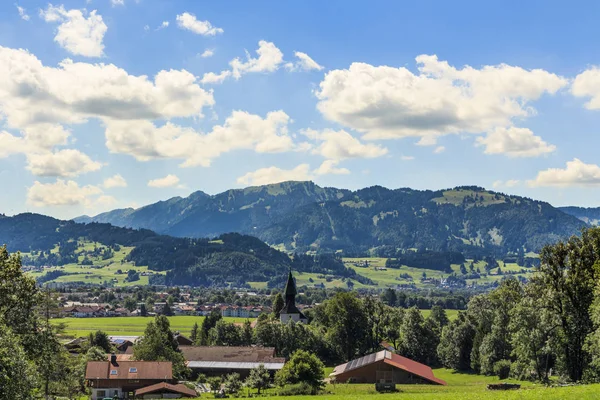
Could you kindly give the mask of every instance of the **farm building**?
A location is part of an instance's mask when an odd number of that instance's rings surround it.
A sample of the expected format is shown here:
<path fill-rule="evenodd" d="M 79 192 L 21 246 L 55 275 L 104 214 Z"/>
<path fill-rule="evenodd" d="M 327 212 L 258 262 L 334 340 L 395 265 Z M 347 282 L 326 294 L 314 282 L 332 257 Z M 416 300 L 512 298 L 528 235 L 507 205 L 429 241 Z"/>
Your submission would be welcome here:
<path fill-rule="evenodd" d="M 446 385 L 446 382 L 435 377 L 430 367 L 394 353 L 388 350 L 383 350 L 354 360 L 336 367 L 330 375 L 331 378 L 335 378 L 337 382 L 377 383 L 414 384 L 429 384 Z"/>
<path fill-rule="evenodd" d="M 239 373 L 243 377 L 247 376 L 252 368 L 256 368 L 262 363 L 267 370 L 274 372 L 283 368 L 286 359 L 276 357 L 274 348 L 258 347 L 213 346 L 179 346 L 180 349 L 187 361 L 187 365 L 197 374 L 214 375 L 224 375 L 235 372 Z"/>
<path fill-rule="evenodd" d="M 135 391 L 135 398 L 138 399 L 169 399 L 185 397 L 196 397 L 197 393 L 183 384 L 170 384 L 165 382 L 161 382 Z"/>
<path fill-rule="evenodd" d="M 91 361 L 87 363 L 85 378 L 88 386 L 92 389 L 92 400 L 104 399 L 106 397 L 122 399 L 133 399 L 136 392 L 141 389 L 163 383 L 173 383 L 172 368 L 172 362 L 130 361 L 118 361 L 117 357 L 113 355 L 109 361 Z"/>

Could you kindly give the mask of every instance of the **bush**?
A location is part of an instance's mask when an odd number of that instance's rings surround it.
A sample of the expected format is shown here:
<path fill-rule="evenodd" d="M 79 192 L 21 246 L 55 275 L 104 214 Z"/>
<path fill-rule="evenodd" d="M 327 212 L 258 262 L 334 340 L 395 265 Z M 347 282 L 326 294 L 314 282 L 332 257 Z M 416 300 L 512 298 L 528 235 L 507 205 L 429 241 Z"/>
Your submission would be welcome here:
<path fill-rule="evenodd" d="M 305 382 L 289 385 L 280 388 L 277 392 L 279 396 L 290 396 L 309 395 L 316 394 L 316 390 L 312 386 Z"/>
<path fill-rule="evenodd" d="M 501 360 L 497 362 L 496 362 L 493 367 L 494 374 L 499 377 L 499 379 L 503 380 L 508 378 L 510 374 L 511 366 L 511 362 L 508 360 Z"/>
<path fill-rule="evenodd" d="M 205 374 L 200 373 L 197 377 L 196 381 L 197 383 L 201 383 L 203 384 L 207 382 L 207 378 Z"/>
<path fill-rule="evenodd" d="M 313 392 L 316 392 L 323 387 L 324 364 L 313 354 L 303 350 L 297 350 L 291 357 L 289 361 L 285 364 L 283 368 L 276 373 L 275 379 L 277 384 L 282 387 L 288 384 L 293 384 L 305 383 L 313 388 Z"/>

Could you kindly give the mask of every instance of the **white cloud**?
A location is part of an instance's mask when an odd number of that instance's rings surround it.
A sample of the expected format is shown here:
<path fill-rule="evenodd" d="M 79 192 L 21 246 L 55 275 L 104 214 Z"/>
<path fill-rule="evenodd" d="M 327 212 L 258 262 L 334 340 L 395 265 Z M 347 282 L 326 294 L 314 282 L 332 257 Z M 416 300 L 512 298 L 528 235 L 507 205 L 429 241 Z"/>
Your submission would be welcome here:
<path fill-rule="evenodd" d="M 23 20 L 28 21 L 30 20 L 30 16 L 26 13 L 26 9 L 22 7 L 17 4 L 15 4 L 16 7 L 18 11 L 19 15 Z"/>
<path fill-rule="evenodd" d="M 153 180 L 150 180 L 147 185 L 150 187 L 157 188 L 164 188 L 169 187 L 176 186 L 180 181 L 178 177 L 172 174 L 170 174 L 162 178 L 158 178 Z"/>
<path fill-rule="evenodd" d="M 237 183 L 247 185 L 255 186 L 286 181 L 304 181 L 313 179 L 313 175 L 311 174 L 309 164 L 301 164 L 291 170 L 287 170 L 272 166 L 273 167 L 262 168 L 252 172 L 249 172 L 237 179 Z"/>
<path fill-rule="evenodd" d="M 437 146 L 434 150 L 433 152 L 436 154 L 439 154 L 444 152 L 445 150 L 445 146 Z"/>
<path fill-rule="evenodd" d="M 293 71 L 300 71 L 321 70 L 325 68 L 316 62 L 309 56 L 305 53 L 296 51 L 294 54 L 297 59 L 298 59 L 295 63 L 289 62 L 285 64 L 286 69 Z"/>
<path fill-rule="evenodd" d="M 150 26 L 149 25 L 145 25 L 144 28 L 145 31 L 149 31 L 150 30 Z"/>
<path fill-rule="evenodd" d="M 108 121 L 106 130 L 107 146 L 111 152 L 129 154 L 142 161 L 159 158 L 171 158 L 184 160 L 183 166 L 209 166 L 212 160 L 227 152 L 240 149 L 250 149 L 260 153 L 276 153 L 292 150 L 294 146 L 292 139 L 288 134 L 289 115 L 282 111 L 269 112 L 265 118 L 242 111 L 234 111 L 225 121 L 223 125 L 215 125 L 209 133 L 202 134 L 192 129 L 169 123 L 159 127 L 149 121 Z"/>
<path fill-rule="evenodd" d="M 349 170 L 345 168 L 338 168 L 336 167 L 339 161 L 335 160 L 326 160 L 313 172 L 317 175 L 322 175 L 333 174 L 337 175 L 350 174 Z"/>
<path fill-rule="evenodd" d="M 283 62 L 283 54 L 280 49 L 275 46 L 274 43 L 261 40 L 259 43 L 259 47 L 256 51 L 258 58 L 252 58 L 250 54 L 246 51 L 246 62 L 241 61 L 238 57 L 230 62 L 230 66 L 232 67 L 232 74 L 235 79 L 239 79 L 244 74 L 252 72 L 275 72 Z"/>
<path fill-rule="evenodd" d="M 163 21 L 156 29 L 157 31 L 169 27 L 170 24 L 169 21 Z"/>
<path fill-rule="evenodd" d="M 34 154 L 27 154 L 28 165 L 27 169 L 37 176 L 70 177 L 74 177 L 85 173 L 99 170 L 103 164 L 94 161 L 88 156 L 78 150 L 72 149 L 65 149 L 59 151 Z"/>
<path fill-rule="evenodd" d="M 511 179 L 512 180 L 501 181 L 503 180 L 498 180 L 493 182 L 493 186 L 494 188 L 498 188 L 507 187 L 508 188 L 516 186 L 520 184 L 520 182 L 519 180 Z"/>
<path fill-rule="evenodd" d="M 509 128 L 499 127 L 483 137 L 478 137 L 476 142 L 478 146 L 485 146 L 485 154 L 504 154 L 510 157 L 535 157 L 552 152 L 556 150 L 556 146 L 547 143 L 540 137 L 534 135 L 532 131 L 526 128 L 508 127 Z"/>
<path fill-rule="evenodd" d="M 313 150 L 313 154 L 318 154 L 328 159 L 336 160 L 340 160 L 352 158 L 375 158 L 387 154 L 388 150 L 386 148 L 373 144 L 364 144 L 344 130 L 336 131 L 328 129 L 321 131 L 321 132 L 309 129 L 304 132 L 306 136 L 321 143 L 317 148 Z"/>
<path fill-rule="evenodd" d="M 540 69 L 529 70 L 503 64 L 496 66 L 484 66 L 479 69 L 466 66 L 459 70 L 434 56 L 422 55 L 416 58 L 420 70 L 416 75 L 407 69 L 384 66 L 377 67 L 364 63 L 353 63 L 348 69 L 331 71 L 326 74 L 316 94 L 319 100 L 318 109 L 328 119 L 364 133 L 366 138 L 371 139 L 436 136 L 459 133 L 483 133 L 499 126 L 510 126 L 515 118 L 527 117 L 535 112 L 528 104 L 546 93 L 554 94 L 568 83 L 567 79 Z"/>
<path fill-rule="evenodd" d="M 102 190 L 96 186 L 90 185 L 81 187 L 75 182 L 71 180 L 66 181 L 59 179 L 54 183 L 43 184 L 36 180 L 33 185 L 28 188 L 27 197 L 27 203 L 35 207 L 56 206 L 69 206 L 82 205 L 88 207 L 93 206 L 96 197 L 102 194 Z M 106 202 L 105 198 L 102 202 Z"/>
<path fill-rule="evenodd" d="M 25 50 L 0 47 L 0 97 L 0 113 L 11 128 L 23 128 L 42 123 L 78 124 L 86 122 L 91 116 L 105 120 L 142 119 L 154 119 L 196 116 L 202 116 L 202 107 L 214 105 L 213 95 L 199 86 L 194 75 L 184 70 L 160 71 L 152 80 L 145 76 L 134 76 L 111 64 L 93 64 L 64 60 L 56 68 L 44 66 L 39 59 Z"/>
<path fill-rule="evenodd" d="M 202 58 L 208 58 L 213 56 L 214 54 L 214 49 L 206 49 L 204 52 L 199 55 Z"/>
<path fill-rule="evenodd" d="M 415 157 L 414 156 L 410 156 L 402 155 L 400 156 L 401 160 L 406 161 L 410 161 L 415 159 Z"/>
<path fill-rule="evenodd" d="M 428 135 L 420 138 L 415 144 L 418 146 L 433 146 L 437 144 L 438 137 L 434 135 Z"/>
<path fill-rule="evenodd" d="M 201 81 L 202 84 L 218 84 L 222 83 L 225 79 L 231 76 L 231 71 L 227 70 L 225 70 L 218 74 L 211 72 L 209 72 L 204 74 Z"/>
<path fill-rule="evenodd" d="M 87 10 L 66 10 L 63 5 L 56 7 L 49 3 L 47 10 L 40 10 L 40 16 L 47 22 L 60 23 L 56 35 L 54 39 L 59 45 L 72 54 L 90 57 L 100 57 L 104 55 L 104 47 L 103 40 L 107 27 L 102 18 L 95 10 L 88 14 Z"/>
<path fill-rule="evenodd" d="M 570 90 L 574 96 L 579 97 L 589 98 L 589 101 L 585 103 L 585 108 L 592 110 L 596 110 L 600 109 L 600 67 L 595 66 L 577 75 L 572 84 Z"/>
<path fill-rule="evenodd" d="M 528 181 L 529 186 L 536 187 L 540 186 L 561 187 L 578 186 L 585 187 L 600 186 L 600 166 L 593 164 L 587 164 L 576 158 L 571 161 L 567 161 L 565 169 L 555 168 L 551 168 L 538 172 L 537 177 L 533 180 Z"/>
<path fill-rule="evenodd" d="M 118 6 L 124 6 L 125 4 L 125 0 L 111 0 L 111 3 L 113 7 Z"/>
<path fill-rule="evenodd" d="M 201 21 L 197 20 L 196 16 L 187 12 L 182 13 L 184 14 L 177 15 L 176 19 L 179 27 L 183 29 L 188 30 L 196 34 L 207 36 L 212 36 L 223 33 L 223 29 L 215 27 L 208 21 Z"/>
<path fill-rule="evenodd" d="M 119 174 L 114 175 L 114 176 L 106 178 L 103 183 L 102 186 L 107 189 L 111 188 L 120 187 L 127 187 L 127 183 L 124 177 Z"/>

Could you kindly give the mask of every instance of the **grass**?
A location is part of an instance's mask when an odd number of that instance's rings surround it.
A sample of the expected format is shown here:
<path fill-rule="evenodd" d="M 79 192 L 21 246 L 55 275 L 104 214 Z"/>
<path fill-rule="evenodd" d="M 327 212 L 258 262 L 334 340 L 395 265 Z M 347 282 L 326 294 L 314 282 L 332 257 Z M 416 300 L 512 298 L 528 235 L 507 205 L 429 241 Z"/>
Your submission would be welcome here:
<path fill-rule="evenodd" d="M 370 399 L 376 397 L 392 400 L 410 399 L 421 400 L 443 400 L 448 399 L 463 400 L 522 400 L 597 399 L 600 388 L 599 384 L 567 387 L 558 387 L 550 388 L 529 382 L 522 382 L 511 380 L 504 381 L 521 384 L 521 390 L 505 391 L 487 391 L 487 384 L 500 382 L 498 378 L 471 374 L 457 373 L 447 369 L 437 369 L 433 371 L 435 376 L 446 381 L 448 386 L 426 385 L 396 385 L 400 392 L 388 394 L 380 394 L 376 392 L 373 384 L 348 384 L 326 385 L 325 394 L 317 396 L 296 396 L 284 397 L 288 399 L 326 399 L 355 400 Z M 270 389 L 266 391 L 267 396 L 274 394 L 276 389 Z M 201 398 L 212 398 L 214 395 L 205 395 Z"/>
<path fill-rule="evenodd" d="M 72 337 L 86 336 L 91 332 L 101 330 L 105 332 L 109 335 L 134 336 L 138 336 L 143 334 L 147 324 L 154 319 L 151 317 L 103 317 L 99 318 L 62 318 L 52 319 L 52 323 L 57 324 L 64 323 L 66 326 L 65 335 Z M 200 325 L 205 317 L 199 316 L 174 316 L 169 318 L 172 330 L 179 331 L 184 335 L 189 335 L 193 325 L 196 321 Z M 244 322 L 247 318 L 239 318 L 225 317 L 224 319 L 229 322 Z"/>

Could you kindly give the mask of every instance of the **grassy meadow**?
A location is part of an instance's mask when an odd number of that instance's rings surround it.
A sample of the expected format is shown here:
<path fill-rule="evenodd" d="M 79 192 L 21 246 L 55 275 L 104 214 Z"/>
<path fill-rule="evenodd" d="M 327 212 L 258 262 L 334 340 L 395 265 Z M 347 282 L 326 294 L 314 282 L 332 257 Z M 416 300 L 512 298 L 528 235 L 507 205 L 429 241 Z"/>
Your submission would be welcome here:
<path fill-rule="evenodd" d="M 139 317 L 110 317 L 88 318 L 61 318 L 51 319 L 52 323 L 57 324 L 64 323 L 66 326 L 65 335 L 71 337 L 87 336 L 91 332 L 101 330 L 105 332 L 109 335 L 132 336 L 136 336 L 143 335 L 145 329 L 148 322 L 152 321 L 153 317 Z M 179 331 L 184 335 L 188 335 L 196 321 L 200 326 L 204 317 L 200 316 L 174 316 L 168 317 L 173 331 Z M 241 318 L 225 317 L 224 319 L 229 322 L 245 322 L 247 318 Z"/>
<path fill-rule="evenodd" d="M 498 378 L 471 374 L 457 373 L 447 369 L 434 369 L 435 376 L 446 381 L 448 386 L 426 385 L 396 385 L 400 392 L 385 394 L 376 393 L 373 384 L 347 384 L 327 385 L 324 394 L 316 396 L 290 396 L 285 398 L 290 400 L 301 399 L 324 399 L 357 400 L 379 398 L 392 400 L 401 399 L 430 400 L 490 400 L 494 399 L 501 400 L 522 400 L 595 399 L 599 398 L 600 385 L 586 385 L 567 387 L 547 387 L 529 382 L 521 382 L 513 380 L 504 381 L 521 384 L 521 389 L 508 391 L 493 391 L 487 390 L 487 384 L 500 382 Z M 276 394 L 276 389 L 272 388 L 266 391 L 267 396 Z M 213 394 L 204 394 L 202 398 L 213 398 Z M 246 396 L 247 392 L 243 390 L 242 395 Z M 331 369 L 326 369 L 327 376 Z"/>

